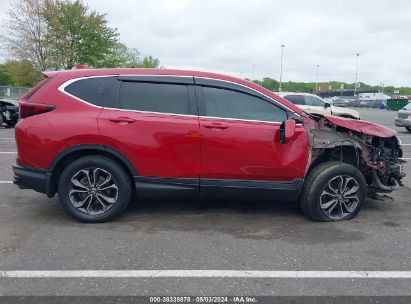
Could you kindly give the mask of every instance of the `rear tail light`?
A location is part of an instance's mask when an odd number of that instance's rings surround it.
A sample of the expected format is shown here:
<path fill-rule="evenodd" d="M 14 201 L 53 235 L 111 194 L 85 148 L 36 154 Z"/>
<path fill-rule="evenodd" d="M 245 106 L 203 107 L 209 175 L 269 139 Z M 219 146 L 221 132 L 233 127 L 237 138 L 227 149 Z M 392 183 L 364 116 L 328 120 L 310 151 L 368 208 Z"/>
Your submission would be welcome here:
<path fill-rule="evenodd" d="M 24 101 L 20 101 L 19 104 L 19 117 L 21 118 L 25 118 L 27 117 L 45 113 L 49 112 L 55 109 L 55 105 L 36 103 L 35 103 Z"/>

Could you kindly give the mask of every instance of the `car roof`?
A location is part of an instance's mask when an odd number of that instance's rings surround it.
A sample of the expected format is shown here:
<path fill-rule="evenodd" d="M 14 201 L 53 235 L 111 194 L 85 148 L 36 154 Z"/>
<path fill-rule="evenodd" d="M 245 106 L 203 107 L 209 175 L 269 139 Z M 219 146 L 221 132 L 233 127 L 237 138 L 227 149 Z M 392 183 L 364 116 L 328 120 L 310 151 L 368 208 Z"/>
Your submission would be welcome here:
<path fill-rule="evenodd" d="M 302 114 L 303 111 L 298 107 L 275 93 L 262 87 L 252 82 L 238 78 L 226 75 L 216 73 L 196 71 L 188 70 L 166 69 L 131 68 L 113 68 L 111 69 L 81 69 L 58 71 L 47 71 L 42 73 L 46 76 L 44 77 L 57 78 L 62 78 L 65 80 L 84 77 L 115 75 L 140 75 L 144 76 L 149 75 L 177 76 L 198 77 L 224 81 L 233 83 L 248 87 L 282 103 L 285 106 L 298 114 Z"/>

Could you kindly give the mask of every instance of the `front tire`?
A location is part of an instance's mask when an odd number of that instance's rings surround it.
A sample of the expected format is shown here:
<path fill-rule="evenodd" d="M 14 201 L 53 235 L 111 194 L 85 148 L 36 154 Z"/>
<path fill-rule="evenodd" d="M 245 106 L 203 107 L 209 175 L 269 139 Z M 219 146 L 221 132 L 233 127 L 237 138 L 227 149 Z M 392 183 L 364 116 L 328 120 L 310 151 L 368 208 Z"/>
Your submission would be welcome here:
<path fill-rule="evenodd" d="M 405 127 L 406 130 L 411 133 L 411 127 Z"/>
<path fill-rule="evenodd" d="M 80 221 L 93 223 L 100 222 L 106 222 L 120 215 L 126 208 L 130 201 L 132 193 L 131 182 L 129 177 L 125 171 L 118 163 L 111 159 L 106 157 L 93 155 L 80 158 L 72 162 L 65 168 L 60 177 L 58 183 L 58 193 L 60 202 L 63 207 L 71 216 Z"/>
<path fill-rule="evenodd" d="M 313 169 L 307 176 L 300 200 L 300 204 L 303 212 L 307 217 L 317 221 L 335 221 L 348 220 L 353 218 L 357 215 L 365 201 L 367 185 L 363 174 L 354 166 L 342 162 L 331 161 L 319 165 Z"/>

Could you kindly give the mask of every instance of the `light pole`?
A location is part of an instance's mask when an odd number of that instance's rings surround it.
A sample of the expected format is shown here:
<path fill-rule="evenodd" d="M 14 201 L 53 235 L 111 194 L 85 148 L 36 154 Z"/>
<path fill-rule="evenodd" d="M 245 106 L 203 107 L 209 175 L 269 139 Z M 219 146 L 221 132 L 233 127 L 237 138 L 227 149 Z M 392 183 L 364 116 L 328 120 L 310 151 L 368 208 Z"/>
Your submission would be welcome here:
<path fill-rule="evenodd" d="M 252 78 L 252 80 L 255 80 L 255 65 L 257 64 L 253 63 Z"/>
<path fill-rule="evenodd" d="M 318 80 L 319 70 L 319 66 L 317 63 L 316 68 L 316 77 L 315 82 L 316 80 L 315 87 L 315 94 L 317 94 L 318 90 Z"/>
<path fill-rule="evenodd" d="M 283 64 L 283 57 L 284 49 L 285 45 L 283 43 L 281 46 L 281 56 L 280 73 L 279 89 L 280 93 L 282 89 L 282 80 Z"/>
<path fill-rule="evenodd" d="M 357 53 L 356 56 L 357 56 L 356 69 L 355 75 L 354 90 L 354 97 L 356 96 L 357 88 L 357 83 L 358 71 L 359 59 L 360 53 Z"/>

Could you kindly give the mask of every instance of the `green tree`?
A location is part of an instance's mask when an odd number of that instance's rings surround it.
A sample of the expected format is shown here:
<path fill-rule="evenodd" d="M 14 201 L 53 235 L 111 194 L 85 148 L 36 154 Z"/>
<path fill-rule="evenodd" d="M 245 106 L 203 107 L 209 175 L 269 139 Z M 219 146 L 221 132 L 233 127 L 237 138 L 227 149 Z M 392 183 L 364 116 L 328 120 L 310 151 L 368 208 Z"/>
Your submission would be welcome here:
<path fill-rule="evenodd" d="M 142 61 L 140 67 L 145 68 L 159 68 L 160 64 L 160 63 L 159 59 L 155 58 L 151 56 L 145 56 Z"/>
<path fill-rule="evenodd" d="M 26 86 L 31 87 L 38 83 L 42 78 L 41 73 L 37 72 L 34 68 L 32 63 L 28 60 L 16 61 L 17 60 L 12 60 L 7 62 L 3 65 L 4 67 L 4 71 L 8 78 L 8 82 L 7 85 L 20 86 Z"/>
<path fill-rule="evenodd" d="M 11 84 L 12 82 L 11 78 L 10 77 L 7 72 L 6 67 L 4 64 L 1 64 L 0 67 L 0 86 L 7 86 Z"/>
<path fill-rule="evenodd" d="M 47 26 L 47 40 L 50 45 L 51 56 L 53 60 L 55 69 L 71 69 L 77 64 L 85 64 L 96 68 L 105 66 L 110 63 L 107 61 L 113 53 L 113 50 L 119 46 L 117 30 L 108 26 L 106 15 L 91 10 L 80 0 L 73 1 L 63 0 L 45 0 L 44 16 Z"/>
<path fill-rule="evenodd" d="M 10 57 L 20 60 L 28 60 L 32 62 L 36 70 L 41 71 L 49 68 L 49 51 L 47 38 L 47 28 L 43 13 L 44 5 L 44 0 L 21 0 L 13 4 L 7 12 L 4 19 L 2 21 L 3 29 L 0 37 L 2 42 L 0 46 L 6 50 Z"/>
<path fill-rule="evenodd" d="M 158 68 L 160 65 L 160 60 L 151 56 L 146 56 L 142 58 L 140 53 L 137 49 L 133 48 L 128 48 L 125 44 L 119 43 L 113 50 L 112 54 L 109 55 L 105 63 L 105 67 L 110 67 L 133 68 Z"/>

